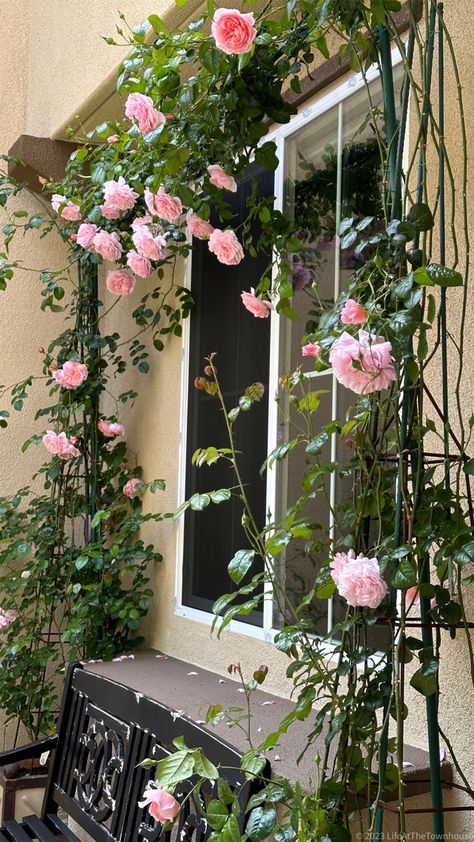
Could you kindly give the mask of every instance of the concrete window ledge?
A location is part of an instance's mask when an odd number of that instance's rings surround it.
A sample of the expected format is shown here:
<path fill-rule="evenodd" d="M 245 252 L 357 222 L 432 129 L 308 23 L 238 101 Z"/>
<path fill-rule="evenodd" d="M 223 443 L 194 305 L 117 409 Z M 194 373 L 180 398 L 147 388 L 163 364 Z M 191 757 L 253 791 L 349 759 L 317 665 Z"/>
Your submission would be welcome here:
<path fill-rule="evenodd" d="M 141 650 L 132 657 L 122 661 L 86 664 L 86 669 L 100 674 L 126 685 L 155 699 L 195 721 L 204 722 L 208 707 L 220 703 L 224 708 L 232 706 L 243 707 L 244 695 L 238 692 L 240 684 L 229 676 L 223 677 L 186 662 L 162 654 L 154 650 Z M 322 756 L 325 746 L 320 736 L 297 765 L 297 758 L 304 750 L 307 734 L 313 729 L 310 717 L 307 722 L 297 722 L 290 726 L 287 734 L 282 735 L 279 746 L 268 753 L 273 775 L 286 777 L 292 782 L 300 781 L 304 788 L 309 789 L 310 782 L 315 780 L 316 770 L 313 759 L 318 753 Z M 292 702 L 270 694 L 258 689 L 253 696 L 252 707 L 252 725 L 254 737 L 263 736 L 276 730 L 280 722 L 293 708 Z M 407 764 L 405 771 L 407 796 L 419 795 L 430 790 L 429 756 L 426 751 L 405 745 L 404 760 Z M 220 736 L 242 753 L 248 749 L 244 733 L 237 727 L 230 728 L 222 723 L 215 727 L 209 727 L 210 731 Z M 444 784 L 449 786 L 452 781 L 452 766 L 447 760 L 442 761 L 442 775 Z M 385 801 L 396 800 L 397 792 L 386 792 Z"/>

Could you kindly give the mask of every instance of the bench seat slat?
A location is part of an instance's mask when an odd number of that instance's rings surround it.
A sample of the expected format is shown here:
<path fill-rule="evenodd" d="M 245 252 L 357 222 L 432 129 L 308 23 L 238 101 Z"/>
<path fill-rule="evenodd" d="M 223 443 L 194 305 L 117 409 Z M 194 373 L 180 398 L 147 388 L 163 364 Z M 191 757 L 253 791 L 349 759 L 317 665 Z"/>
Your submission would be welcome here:
<path fill-rule="evenodd" d="M 5 830 L 8 834 L 8 838 L 14 840 L 14 842 L 31 842 L 31 837 L 22 827 L 17 821 L 13 820 L 7 820 L 2 827 L 2 831 Z M 0 840 L 7 838 L 4 835 L 0 836 Z"/>
<path fill-rule="evenodd" d="M 61 833 L 69 842 L 80 842 L 79 837 L 77 837 L 71 829 L 67 827 L 65 823 L 55 814 L 48 814 L 47 817 L 48 823 Z"/>
<path fill-rule="evenodd" d="M 11 835 L 7 840 L 7 837 L 0 831 L 0 842 L 11 842 L 12 838 L 15 840 L 15 837 L 11 837 Z M 28 837 L 27 837 L 28 839 L 30 838 Z"/>
<path fill-rule="evenodd" d="M 51 831 L 37 816 L 31 815 L 23 819 L 23 825 L 34 835 L 33 838 L 37 838 L 41 842 L 56 842 L 58 837 L 58 836 Z"/>

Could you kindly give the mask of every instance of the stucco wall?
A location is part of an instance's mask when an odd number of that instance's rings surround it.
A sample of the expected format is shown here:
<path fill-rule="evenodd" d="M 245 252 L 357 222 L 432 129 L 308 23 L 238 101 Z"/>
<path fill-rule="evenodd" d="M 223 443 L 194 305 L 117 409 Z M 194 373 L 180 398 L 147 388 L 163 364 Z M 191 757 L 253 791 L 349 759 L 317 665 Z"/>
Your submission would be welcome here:
<path fill-rule="evenodd" d="M 11 0 L 0 30 L 0 149 L 6 150 L 20 133 L 61 136 L 67 121 L 79 112 L 88 125 L 99 120 L 103 113 L 118 113 L 120 107 L 113 91 L 111 76 L 123 50 L 107 46 L 100 36 L 112 34 L 117 17 L 117 0 L 103 0 L 93 3 L 82 0 Z M 177 524 L 167 520 L 161 527 L 149 526 L 144 537 L 156 542 L 165 559 L 154 571 L 155 604 L 147 622 L 148 644 L 206 668 L 224 673 L 228 664 L 237 659 L 249 673 L 261 663 L 269 664 L 268 690 L 287 696 L 291 689 L 285 677 L 287 660 L 268 642 L 228 632 L 218 641 L 204 624 L 178 617 L 174 607 Z M 182 367 L 182 347 L 178 339 L 170 339 L 164 353 L 154 359 L 148 378 L 140 378 L 141 394 L 134 408 L 124 412 L 130 446 L 144 467 L 146 480 L 161 476 L 167 480 L 167 491 L 146 501 L 152 510 L 173 511 L 177 501 L 180 390 Z M 29 272 L 18 272 L 8 292 L 0 295 L 0 382 L 9 383 L 33 371 L 41 375 L 36 349 L 59 331 L 60 317 L 39 313 L 37 282 Z M 474 767 L 469 742 L 474 695 L 468 677 L 465 643 L 460 633 L 456 641 L 443 638 L 444 659 L 442 676 L 441 723 L 450 736 L 471 782 L 474 778 Z M 34 409 L 45 400 L 39 383 L 28 411 L 21 414 L 8 431 L 0 431 L 1 494 L 8 493 L 29 481 L 33 457 L 20 454 L 21 442 L 38 428 L 33 421 Z M 466 13 L 467 3 L 449 3 L 445 12 L 458 52 L 463 77 L 469 138 L 474 141 L 474 90 L 468 85 L 474 24 Z M 166 0 L 122 0 L 120 7 L 132 24 L 139 22 L 151 12 L 181 14 Z M 407 740 L 426 747 L 423 698 L 413 695 L 413 712 L 406 725 Z M 60 265 L 64 255 L 60 244 L 52 239 L 41 244 L 41 264 Z M 129 301 L 116 308 L 108 323 L 126 333 Z M 459 175 L 461 154 L 459 133 L 451 132 L 448 138 L 454 171 Z M 462 393 L 469 415 L 473 401 L 474 377 L 469 366 L 465 372 Z M 30 237 L 20 251 L 26 265 L 39 265 L 37 243 Z M 469 814 L 448 817 L 447 829 L 461 833 L 471 830 Z M 452 74 L 446 85 L 447 127 L 454 125 L 451 112 L 455 107 L 455 89 Z M 450 319 L 459 324 L 459 296 L 449 293 Z M 20 206 L 33 207 L 36 200 L 25 195 Z M 472 321 L 468 328 L 468 348 L 474 326 Z M 433 372 L 433 387 L 438 385 Z"/>

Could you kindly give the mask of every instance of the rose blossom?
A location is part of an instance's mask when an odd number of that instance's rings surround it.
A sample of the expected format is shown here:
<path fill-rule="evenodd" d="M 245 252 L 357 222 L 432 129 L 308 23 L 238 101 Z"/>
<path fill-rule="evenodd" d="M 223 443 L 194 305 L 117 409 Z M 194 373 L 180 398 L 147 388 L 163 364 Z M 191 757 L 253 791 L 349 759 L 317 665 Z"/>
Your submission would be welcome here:
<path fill-rule="evenodd" d="M 107 143 L 109 144 L 113 144 L 119 141 L 119 139 L 120 139 L 118 135 L 111 135 L 107 137 Z"/>
<path fill-rule="evenodd" d="M 228 54 L 238 54 L 245 53 L 249 51 L 255 39 L 257 32 L 254 26 L 254 17 L 252 13 L 247 13 L 243 14 L 235 9 L 227 9 L 221 8 L 216 10 L 214 16 L 211 27 L 212 34 L 219 49 Z"/>
<path fill-rule="evenodd" d="M 419 602 L 420 598 L 420 594 L 417 586 L 414 586 L 407 589 L 406 594 L 406 599 L 408 606 L 415 602 Z"/>
<path fill-rule="evenodd" d="M 134 289 L 135 285 L 135 281 L 131 274 L 125 269 L 118 269 L 116 270 L 108 271 L 106 278 L 106 287 L 108 291 L 116 295 L 122 296 L 130 294 Z"/>
<path fill-rule="evenodd" d="M 153 100 L 149 96 L 138 93 L 131 93 L 126 100 L 125 109 L 125 113 L 128 118 L 137 121 L 139 130 L 143 134 L 147 134 L 152 131 L 165 122 L 165 116 L 158 110 L 154 107 Z"/>
<path fill-rule="evenodd" d="M 170 222 L 176 221 L 182 213 L 183 207 L 180 199 L 167 193 L 162 184 L 157 193 L 153 194 L 147 187 L 144 194 L 145 202 L 150 213 L 163 219 Z"/>
<path fill-rule="evenodd" d="M 54 211 L 59 212 L 60 205 L 64 205 L 59 216 L 69 221 L 77 221 L 81 219 L 81 214 L 80 207 L 69 200 L 61 194 L 53 194 L 51 200 L 51 204 Z"/>
<path fill-rule="evenodd" d="M 31 575 L 31 571 L 27 570 L 23 570 L 21 574 L 21 579 L 25 579 L 24 580 L 28 579 Z"/>
<path fill-rule="evenodd" d="M 165 790 L 156 788 L 149 783 L 146 788 L 141 799 L 144 799 L 137 804 L 142 808 L 148 805 L 149 813 L 154 819 L 163 824 L 168 821 L 172 821 L 176 816 L 180 809 L 180 804 L 172 795 Z"/>
<path fill-rule="evenodd" d="M 138 495 L 141 492 L 136 488 L 142 484 L 142 480 L 138 478 L 133 478 L 128 480 L 123 487 L 123 493 L 131 499 Z"/>
<path fill-rule="evenodd" d="M 11 610 L 6 610 L 0 609 L 0 629 L 4 629 L 7 628 L 16 620 L 17 616 L 15 612 Z"/>
<path fill-rule="evenodd" d="M 163 249 L 166 245 L 166 240 L 164 236 L 160 235 L 154 236 L 151 230 L 145 225 L 139 225 L 132 236 L 133 242 L 139 255 L 150 260 L 158 260 L 162 258 Z"/>
<path fill-rule="evenodd" d="M 329 360 L 338 381 L 358 394 L 368 394 L 388 387 L 391 381 L 396 379 L 396 371 L 392 363 L 392 345 L 382 337 L 360 329 L 358 339 L 345 332 L 334 342 L 330 352 Z M 358 367 L 353 366 L 355 361 Z"/>
<path fill-rule="evenodd" d="M 116 232 L 109 233 L 106 231 L 99 229 L 93 239 L 93 244 L 96 251 L 98 253 L 105 259 L 114 262 L 120 258 L 123 250 L 118 233 Z"/>
<path fill-rule="evenodd" d="M 80 455 L 80 451 L 74 446 L 77 441 L 77 437 L 72 437 L 68 440 L 66 435 L 63 431 L 57 435 L 52 431 L 48 430 L 43 437 L 43 442 L 48 451 L 54 455 L 58 455 L 61 459 L 67 459 L 76 457 Z"/>
<path fill-rule="evenodd" d="M 63 449 L 59 452 L 58 456 L 62 459 L 67 460 L 67 459 L 76 457 L 80 455 L 80 452 L 73 444 L 72 440 L 70 440 Z"/>
<path fill-rule="evenodd" d="M 112 205 L 107 203 L 103 203 L 100 207 L 101 215 L 106 219 L 113 220 L 117 219 L 121 217 L 121 211 L 116 208 L 116 207 Z"/>
<path fill-rule="evenodd" d="M 93 240 L 96 233 L 98 229 L 97 225 L 90 223 L 82 223 L 79 227 L 77 232 L 76 241 L 79 245 L 86 249 L 91 250 L 91 246 L 93 249 Z"/>
<path fill-rule="evenodd" d="M 127 263 L 134 273 L 140 277 L 145 278 L 149 277 L 153 271 L 152 265 L 149 259 L 141 255 L 136 250 L 130 250 L 127 255 Z"/>
<path fill-rule="evenodd" d="M 340 319 L 343 324 L 363 324 L 367 319 L 367 312 L 364 307 L 354 300 L 349 298 L 342 309 Z"/>
<path fill-rule="evenodd" d="M 234 178 L 226 173 L 220 165 L 216 164 L 212 164 L 207 167 L 210 177 L 209 179 L 211 184 L 221 189 L 226 189 L 232 192 L 237 192 L 237 184 Z"/>
<path fill-rule="evenodd" d="M 241 292 L 241 298 L 245 308 L 257 318 L 266 318 L 268 317 L 273 306 L 269 301 L 259 298 L 255 293 L 254 289 L 252 287 L 250 292 Z"/>
<path fill-rule="evenodd" d="M 121 424 L 113 422 L 108 422 L 104 420 L 100 420 L 98 423 L 98 429 L 107 437 L 112 438 L 126 434 L 125 433 L 125 429 Z"/>
<path fill-rule="evenodd" d="M 312 357 L 316 358 L 320 356 L 321 348 L 318 343 L 311 342 L 304 345 L 301 350 L 302 352 L 302 356 L 307 357 Z"/>
<path fill-rule="evenodd" d="M 105 204 L 119 210 L 129 210 L 134 206 L 139 194 L 132 189 L 126 182 L 123 176 L 119 176 L 118 180 L 110 180 L 105 182 L 103 191 L 104 195 Z"/>
<path fill-rule="evenodd" d="M 388 587 L 380 572 L 379 564 L 376 558 L 369 559 L 360 554 L 356 557 L 354 551 L 350 549 L 349 553 L 337 553 L 330 563 L 331 575 L 341 596 L 353 607 L 369 607 L 373 609 L 377 608 L 388 593 Z"/>
<path fill-rule="evenodd" d="M 135 218 L 131 224 L 132 231 L 136 231 L 141 225 L 148 225 L 152 223 L 153 219 L 151 215 L 147 215 Z"/>
<path fill-rule="evenodd" d="M 192 213 L 188 216 L 187 223 L 187 227 L 190 234 L 199 239 L 208 239 L 215 229 L 210 223 L 204 220 L 194 213 Z"/>
<path fill-rule="evenodd" d="M 244 257 L 244 251 L 233 230 L 228 229 L 224 231 L 220 229 L 216 228 L 212 233 L 209 239 L 209 251 L 215 254 L 218 260 L 225 265 L 238 265 Z"/>
<path fill-rule="evenodd" d="M 62 367 L 53 372 L 53 377 L 63 388 L 70 389 L 78 388 L 88 378 L 88 370 L 86 365 L 74 360 L 69 360 L 64 363 Z"/>
<path fill-rule="evenodd" d="M 52 454 L 57 455 L 67 446 L 68 442 L 67 435 L 63 432 L 59 434 L 54 433 L 54 431 L 48 430 L 44 436 L 42 440 L 44 445 L 48 451 Z"/>

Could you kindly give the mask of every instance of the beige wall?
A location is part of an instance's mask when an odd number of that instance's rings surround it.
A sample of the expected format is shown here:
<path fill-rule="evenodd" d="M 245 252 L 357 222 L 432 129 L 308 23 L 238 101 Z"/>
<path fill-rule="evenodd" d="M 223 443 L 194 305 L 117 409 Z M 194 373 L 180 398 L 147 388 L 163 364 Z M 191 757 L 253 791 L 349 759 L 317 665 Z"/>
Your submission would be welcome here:
<path fill-rule="evenodd" d="M 152 12 L 180 15 L 173 3 L 161 0 L 95 0 L 11 0 L 0 30 L 0 148 L 6 151 L 20 133 L 63 136 L 64 128 L 77 113 L 89 127 L 106 115 L 121 113 L 121 106 L 113 92 L 112 75 L 123 51 L 107 46 L 100 36 L 113 33 L 118 4 L 133 25 Z M 228 664 L 237 659 L 249 673 L 260 663 L 269 664 L 268 689 L 286 696 L 291 689 L 285 677 L 287 661 L 271 643 L 227 631 L 218 642 L 207 625 L 177 616 L 175 609 L 176 548 L 177 524 L 168 520 L 161 528 L 149 527 L 144 537 L 155 540 L 165 559 L 154 571 L 155 605 L 147 624 L 148 642 L 155 647 L 209 669 L 224 673 Z M 144 468 L 146 481 L 159 476 L 167 479 L 167 491 L 146 501 L 151 510 L 175 510 L 178 491 L 179 418 L 182 363 L 181 342 L 171 338 L 164 354 L 154 357 L 149 378 L 140 377 L 141 395 L 133 409 L 124 411 L 129 443 Z M 10 290 L 0 298 L 0 382 L 9 383 L 31 372 L 41 373 L 36 347 L 47 343 L 48 338 L 59 332 L 61 317 L 39 314 L 37 281 L 31 273 L 18 272 Z M 450 736 L 470 779 L 474 781 L 474 766 L 468 746 L 474 697 L 468 678 L 465 643 L 460 633 L 456 641 L 443 640 L 444 659 L 442 680 L 441 721 Z M 22 414 L 8 432 L 0 431 L 0 463 L 2 467 L 0 494 L 9 493 L 29 480 L 32 457 L 20 455 L 21 442 L 39 427 L 33 420 L 33 409 L 45 400 L 39 383 L 29 411 Z M 474 140 L 474 91 L 469 85 L 471 71 L 470 60 L 474 23 L 465 13 L 468 3 L 447 4 L 451 31 L 459 48 L 470 140 Z M 49 264 L 59 266 L 64 256 L 61 245 L 50 238 L 41 245 L 41 258 L 34 238 L 28 238 L 18 253 L 27 265 Z M 407 740 L 424 747 L 426 743 L 422 697 L 412 698 L 413 710 L 406 727 Z M 133 300 L 120 301 L 108 323 L 127 332 L 127 313 Z M 453 832 L 469 832 L 469 814 L 448 817 L 447 826 Z M 467 408 L 472 404 L 474 377 L 468 367 L 462 391 Z M 459 170 L 460 150 L 458 132 L 449 136 L 454 168 Z M 453 122 L 449 110 L 454 108 L 454 87 L 450 79 L 446 98 L 448 128 Z M 460 317 L 456 294 L 450 295 L 450 316 L 455 324 Z M 33 207 L 36 200 L 26 196 L 22 206 Z M 469 338 L 474 329 L 471 319 Z"/>

